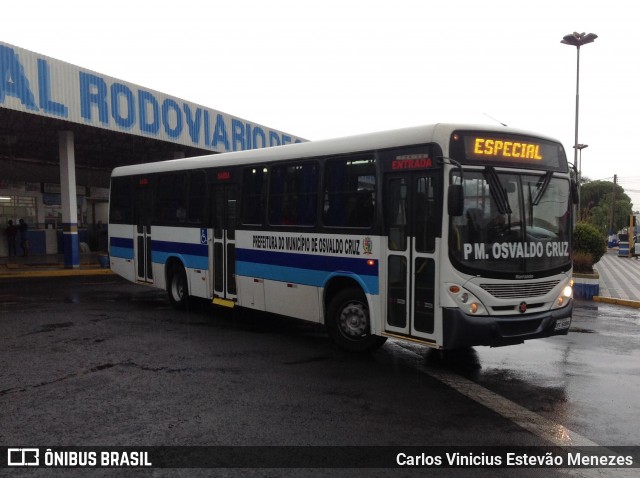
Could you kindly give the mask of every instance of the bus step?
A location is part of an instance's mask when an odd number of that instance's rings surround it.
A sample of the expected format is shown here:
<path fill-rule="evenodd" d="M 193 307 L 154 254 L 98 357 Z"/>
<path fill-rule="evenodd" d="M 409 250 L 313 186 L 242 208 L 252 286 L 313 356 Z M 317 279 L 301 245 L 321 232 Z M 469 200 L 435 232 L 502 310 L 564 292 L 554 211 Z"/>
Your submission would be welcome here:
<path fill-rule="evenodd" d="M 234 301 L 226 299 L 218 298 L 214 298 L 212 301 L 213 304 L 221 306 L 230 308 L 234 308 L 236 304 Z"/>

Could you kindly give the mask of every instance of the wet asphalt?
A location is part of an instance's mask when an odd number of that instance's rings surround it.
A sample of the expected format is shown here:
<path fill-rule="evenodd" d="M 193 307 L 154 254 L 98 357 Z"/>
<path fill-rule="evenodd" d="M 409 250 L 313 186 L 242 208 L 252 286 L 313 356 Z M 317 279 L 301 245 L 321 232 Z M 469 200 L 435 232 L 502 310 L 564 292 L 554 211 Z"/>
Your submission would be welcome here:
<path fill-rule="evenodd" d="M 640 312 L 636 309 L 589 302 L 577 302 L 570 334 L 497 349 L 481 347 L 444 355 L 415 344 L 389 342 L 375 353 L 364 355 L 347 354 L 333 345 L 322 327 L 292 319 L 252 313 L 239 314 L 197 302 L 188 313 L 172 310 L 164 292 L 128 283 L 114 276 L 0 280 L 0 368 L 0 443 L 13 447 L 15 443 L 43 446 L 263 445 L 320 446 L 412 445 L 425 446 L 448 445 L 520 446 L 549 444 L 544 435 L 533 433 L 424 372 L 429 369 L 466 379 L 602 446 L 640 445 L 640 399 Z M 520 470 L 519 476 L 555 476 L 555 470 Z M 334 470 L 325 476 L 356 476 Z M 490 476 L 511 476 L 494 469 Z M 464 476 L 483 476 L 467 469 Z M 441 476 L 463 476 L 443 470 Z"/>

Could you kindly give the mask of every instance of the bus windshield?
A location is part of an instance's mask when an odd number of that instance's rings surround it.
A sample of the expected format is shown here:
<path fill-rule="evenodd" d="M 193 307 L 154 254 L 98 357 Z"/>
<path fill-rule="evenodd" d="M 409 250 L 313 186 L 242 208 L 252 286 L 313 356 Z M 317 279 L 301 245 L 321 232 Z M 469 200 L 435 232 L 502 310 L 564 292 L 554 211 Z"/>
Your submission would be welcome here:
<path fill-rule="evenodd" d="M 487 167 L 483 170 L 465 170 L 462 183 L 464 194 L 464 214 L 450 218 L 450 256 L 454 266 L 465 272 L 486 277 L 532 278 L 538 273 L 570 269 L 571 217 L 570 188 L 568 179 L 553 177 L 552 173 L 530 173 L 498 172 L 492 167 Z M 461 184 L 460 172 L 456 171 L 452 173 L 451 184 Z"/>

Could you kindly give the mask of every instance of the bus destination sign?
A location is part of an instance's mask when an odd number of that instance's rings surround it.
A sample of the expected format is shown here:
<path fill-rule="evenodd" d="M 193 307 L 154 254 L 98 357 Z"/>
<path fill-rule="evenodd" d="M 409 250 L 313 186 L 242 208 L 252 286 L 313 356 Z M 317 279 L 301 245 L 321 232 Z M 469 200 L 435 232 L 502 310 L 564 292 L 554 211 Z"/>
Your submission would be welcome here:
<path fill-rule="evenodd" d="M 515 167 L 524 166 L 539 169 L 548 169 L 562 171 L 567 171 L 566 157 L 561 144 L 541 138 L 517 134 L 470 131 L 458 131 L 451 136 L 451 147 L 450 154 L 452 158 L 462 163 L 480 163 Z"/>
<path fill-rule="evenodd" d="M 472 142 L 473 154 L 476 155 L 497 158 L 503 157 L 505 158 L 528 159 L 538 161 L 544 159 L 541 155 L 540 144 L 526 142 L 512 141 L 480 137 L 470 138 Z"/>

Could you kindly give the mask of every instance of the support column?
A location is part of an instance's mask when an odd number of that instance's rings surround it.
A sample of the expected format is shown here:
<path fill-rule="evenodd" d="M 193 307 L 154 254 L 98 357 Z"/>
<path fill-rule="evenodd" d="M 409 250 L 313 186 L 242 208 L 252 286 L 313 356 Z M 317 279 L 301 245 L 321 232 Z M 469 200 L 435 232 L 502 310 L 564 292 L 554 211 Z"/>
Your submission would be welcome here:
<path fill-rule="evenodd" d="M 64 263 L 65 268 L 79 268 L 80 264 L 79 249 L 77 215 L 76 177 L 75 171 L 74 135 L 72 131 L 59 131 L 59 140 L 60 174 L 62 214 L 63 241 Z"/>

